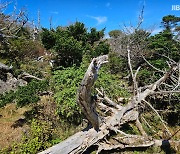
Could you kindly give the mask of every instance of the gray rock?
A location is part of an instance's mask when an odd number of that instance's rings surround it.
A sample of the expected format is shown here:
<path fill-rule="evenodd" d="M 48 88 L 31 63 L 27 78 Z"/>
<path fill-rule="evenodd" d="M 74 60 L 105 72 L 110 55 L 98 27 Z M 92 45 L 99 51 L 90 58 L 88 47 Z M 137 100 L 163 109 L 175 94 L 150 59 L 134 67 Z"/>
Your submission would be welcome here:
<path fill-rule="evenodd" d="M 10 67 L 0 62 L 0 94 L 7 92 L 11 90 L 13 90 L 13 91 L 17 89 L 19 86 L 23 86 L 27 85 L 27 82 L 21 79 L 19 79 L 13 76 L 12 72 L 12 68 L 10 65 Z"/>
<path fill-rule="evenodd" d="M 23 86 L 27 85 L 27 82 L 21 79 L 18 79 L 14 77 L 11 73 L 6 73 L 7 77 L 7 79 L 5 80 L 1 80 L 0 78 L 0 94 L 7 92 L 11 90 L 15 91 L 19 86 Z"/>
<path fill-rule="evenodd" d="M 4 70 L 8 71 L 12 69 L 12 67 L 10 67 L 0 62 L 0 70 Z"/>

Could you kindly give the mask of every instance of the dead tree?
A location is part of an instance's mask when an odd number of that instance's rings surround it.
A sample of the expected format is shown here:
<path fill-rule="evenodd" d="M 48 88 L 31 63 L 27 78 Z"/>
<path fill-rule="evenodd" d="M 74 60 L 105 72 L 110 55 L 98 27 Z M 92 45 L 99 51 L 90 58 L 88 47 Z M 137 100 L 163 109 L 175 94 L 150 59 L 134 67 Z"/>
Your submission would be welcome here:
<path fill-rule="evenodd" d="M 154 95 L 158 94 L 167 94 L 171 95 L 174 93 L 180 93 L 180 63 L 177 63 L 168 57 L 167 58 L 168 60 L 169 70 L 165 71 L 162 71 L 150 64 L 143 55 L 142 52 L 144 50 L 145 44 L 136 42 L 136 38 L 140 36 L 132 37 L 131 33 L 138 32 L 141 24 L 143 20 L 143 13 L 144 7 L 143 7 L 139 20 L 138 26 L 132 30 L 126 29 L 130 34 L 127 35 L 127 40 L 128 42 L 124 44 L 125 46 L 124 50 L 127 58 L 131 76 L 133 81 L 133 95 L 126 105 L 118 104 L 105 95 L 103 90 L 96 89 L 98 94 L 97 98 L 93 97 L 91 93 L 92 88 L 98 76 L 98 71 L 101 65 L 108 62 L 108 56 L 106 55 L 97 57 L 92 60 L 88 68 L 80 85 L 77 96 L 77 101 L 80 106 L 82 111 L 92 126 L 85 129 L 75 134 L 64 141 L 40 153 L 41 154 L 67 154 L 71 153 L 71 154 L 88 152 L 89 149 L 94 147 L 97 151 L 98 154 L 102 151 L 106 151 L 115 149 L 120 150 L 127 148 L 143 148 L 153 146 L 159 146 L 179 145 L 180 141 L 173 141 L 171 136 L 175 135 L 171 133 L 163 119 L 155 108 L 149 103 L 147 98 Z M 159 117 L 160 121 L 163 125 L 169 137 L 165 139 L 159 140 L 156 139 L 152 136 L 148 136 L 141 123 L 139 119 L 140 113 L 138 107 L 143 105 L 145 104 Z M 134 57 L 134 52 L 150 65 L 153 68 L 157 71 L 160 71 L 162 75 L 158 80 L 151 84 L 143 87 L 139 87 L 137 82 L 136 77 L 141 67 L 138 67 L 136 71 L 133 70 L 132 62 L 131 57 Z M 141 134 L 142 135 L 138 135 L 128 134 L 122 131 L 122 125 L 130 122 L 135 124 Z M 149 34 L 142 31 L 139 31 L 142 32 L 145 39 Z M 144 117 L 144 121 L 148 124 L 146 120 Z M 112 136 L 111 134 L 117 134 Z M 101 113 L 105 113 L 102 115 Z"/>
<path fill-rule="evenodd" d="M 105 151 L 114 149 L 137 148 L 155 146 L 161 146 L 169 144 L 180 144 L 180 141 L 174 141 L 170 138 L 166 140 L 155 140 L 152 136 L 148 136 L 143 128 L 141 123 L 139 120 L 139 116 L 138 105 L 145 103 L 150 106 L 155 113 L 159 116 L 166 130 L 171 137 L 171 134 L 163 120 L 158 113 L 147 100 L 146 98 L 157 93 L 157 92 L 161 92 L 158 87 L 164 83 L 173 76 L 177 81 L 179 85 L 179 80 L 180 64 L 175 64 L 171 65 L 168 71 L 163 73 L 165 74 L 154 83 L 142 88 L 137 88 L 136 78 L 139 68 L 134 74 L 131 69 L 131 74 L 133 79 L 134 85 L 134 94 L 127 104 L 123 106 L 113 101 L 105 95 L 103 91 L 97 89 L 98 95 L 98 101 L 92 97 L 91 92 L 92 87 L 97 78 L 99 69 L 102 64 L 108 62 L 108 56 L 104 55 L 93 59 L 88 68 L 80 85 L 79 90 L 77 96 L 77 100 L 84 114 L 89 121 L 91 123 L 92 127 L 81 131 L 75 134 L 64 141 L 40 153 L 41 154 L 57 154 L 62 153 L 66 154 L 71 153 L 83 153 L 87 151 L 90 147 L 96 147 L 97 153 L 101 152 L 103 150 Z M 121 130 L 122 125 L 130 122 L 134 122 L 137 127 L 142 135 L 137 135 L 127 134 Z M 105 116 L 102 116 L 97 110 L 97 108 L 105 113 L 109 113 Z M 180 92 L 178 89 L 170 91 L 165 91 L 168 93 Z M 130 50 L 128 58 L 130 69 L 131 67 Z M 116 135 L 110 138 L 113 131 Z"/>
<path fill-rule="evenodd" d="M 14 6 L 14 9 L 12 14 L 8 15 L 4 14 L 4 10 L 8 8 L 9 3 L 0 3 L 0 22 L 1 20 L 0 25 L 0 39 L 17 38 L 18 31 L 19 32 L 22 28 L 23 27 L 24 27 L 28 21 L 28 17 L 25 10 L 23 9 L 21 9 L 21 10 L 17 12 L 16 6 Z"/>

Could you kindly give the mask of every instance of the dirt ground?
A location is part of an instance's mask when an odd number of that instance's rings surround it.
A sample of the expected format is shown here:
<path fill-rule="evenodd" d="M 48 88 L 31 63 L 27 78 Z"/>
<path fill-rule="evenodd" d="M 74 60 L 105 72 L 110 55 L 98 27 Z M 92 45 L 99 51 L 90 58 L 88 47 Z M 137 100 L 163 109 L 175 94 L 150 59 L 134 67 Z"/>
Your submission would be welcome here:
<path fill-rule="evenodd" d="M 28 129 L 28 127 L 25 123 L 24 125 L 24 116 L 23 114 L 29 109 L 24 107 L 23 108 L 19 108 L 17 109 L 15 104 L 7 104 L 5 107 L 1 108 L 0 109 L 0 149 L 7 147 L 10 145 L 14 144 L 12 143 L 17 143 L 21 138 L 24 131 L 25 133 Z"/>

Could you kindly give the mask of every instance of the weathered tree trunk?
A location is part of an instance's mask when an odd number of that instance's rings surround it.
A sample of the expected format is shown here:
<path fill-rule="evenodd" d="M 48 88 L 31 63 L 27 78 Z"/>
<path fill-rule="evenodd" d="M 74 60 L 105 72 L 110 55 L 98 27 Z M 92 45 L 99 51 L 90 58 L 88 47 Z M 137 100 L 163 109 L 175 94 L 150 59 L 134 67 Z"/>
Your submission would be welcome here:
<path fill-rule="evenodd" d="M 88 68 L 82 81 L 80 85 L 79 91 L 77 97 L 77 101 L 79 104 L 83 112 L 86 116 L 86 117 L 95 129 L 97 130 L 99 129 L 99 125 L 101 121 L 100 118 L 97 113 L 95 107 L 96 107 L 95 102 L 91 94 L 91 89 L 94 84 L 94 83 L 96 80 L 98 75 L 98 71 L 101 65 L 102 64 L 108 61 L 108 57 L 109 56 L 105 55 L 93 59 Z"/>
<path fill-rule="evenodd" d="M 109 56 L 105 56 L 101 56 L 93 59 L 80 85 L 79 92 L 78 90 L 77 100 L 84 114 L 92 125 L 94 127 L 82 131 L 75 134 L 64 141 L 40 153 L 41 154 L 56 154 L 81 153 L 86 152 L 87 149 L 93 146 L 97 146 L 97 154 L 103 150 L 122 149 L 129 147 L 148 147 L 154 145 L 161 146 L 167 143 L 171 144 L 173 142 L 171 141 L 164 142 L 163 140 L 156 140 L 151 137 L 147 136 L 141 124 L 138 119 L 139 114 L 137 108 L 138 104 L 144 101 L 145 102 L 146 97 L 150 95 L 154 94 L 160 84 L 167 80 L 171 75 L 177 68 L 176 64 L 158 80 L 155 83 L 148 86 L 143 91 L 137 90 L 137 94 L 133 96 L 129 102 L 124 106 L 117 104 L 111 100 L 106 96 L 101 91 L 97 90 L 99 94 L 100 99 L 106 101 L 106 105 L 100 102 L 95 106 L 96 102 L 92 98 L 91 93 L 91 89 L 94 83 L 97 78 L 97 74 L 101 64 L 107 62 Z M 134 122 L 142 134 L 142 136 L 134 135 L 127 134 L 120 130 L 123 124 L 127 123 L 130 122 Z M 101 118 L 96 111 L 97 106 L 101 110 L 111 112 L 111 115 Z M 108 138 L 112 131 L 117 134 L 121 134 L 114 137 Z M 179 144 L 179 142 L 176 143 Z"/>

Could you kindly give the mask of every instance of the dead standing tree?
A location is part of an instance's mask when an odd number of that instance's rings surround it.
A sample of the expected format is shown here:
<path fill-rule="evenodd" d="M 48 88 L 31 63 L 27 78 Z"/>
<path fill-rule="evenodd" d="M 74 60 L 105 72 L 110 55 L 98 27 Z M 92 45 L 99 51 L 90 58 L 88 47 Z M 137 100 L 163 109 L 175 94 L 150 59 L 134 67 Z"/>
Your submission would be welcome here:
<path fill-rule="evenodd" d="M 92 147 L 96 147 L 98 153 L 102 151 L 102 150 L 123 149 L 131 147 L 133 148 L 140 147 L 149 147 L 154 145 L 159 146 L 170 144 L 179 144 L 179 141 L 171 141 L 170 138 L 166 141 L 153 139 L 153 137 L 147 135 L 142 126 L 139 120 L 139 116 L 138 105 L 145 103 L 149 105 L 160 118 L 166 130 L 170 135 L 170 132 L 162 119 L 155 109 L 153 108 L 151 104 L 147 102 L 146 98 L 157 93 L 161 93 L 158 87 L 164 83 L 170 78 L 174 76 L 175 80 L 179 78 L 180 64 L 173 64 L 167 72 L 158 80 L 152 84 L 142 88 L 137 88 L 136 78 L 139 68 L 134 75 L 132 69 L 131 71 L 134 84 L 134 94 L 130 100 L 127 104 L 123 106 L 114 102 L 109 98 L 101 91 L 97 89 L 99 95 L 97 99 L 99 100 L 98 104 L 91 94 L 91 89 L 98 76 L 98 71 L 101 65 L 102 64 L 108 62 L 108 56 L 104 55 L 93 59 L 88 68 L 80 85 L 78 93 L 77 100 L 84 114 L 91 124 L 92 124 L 93 128 L 90 128 L 77 133 L 64 141 L 40 153 L 42 154 L 52 154 L 65 153 L 63 154 L 72 153 L 81 153 L 85 152 Z M 137 127 L 142 135 L 135 135 L 127 134 L 121 130 L 122 125 L 130 122 L 134 122 Z M 110 115 L 102 116 L 97 112 L 97 108 L 105 113 L 110 113 Z M 110 138 L 111 133 L 121 134 Z M 176 89 L 175 91 L 165 91 L 168 93 L 172 93 L 180 91 Z M 128 55 L 129 65 L 131 69 L 130 57 Z M 176 83 L 179 83 L 178 79 Z M 127 52 L 130 53 L 130 51 Z"/>
<path fill-rule="evenodd" d="M 22 30 L 27 24 L 28 22 L 28 18 L 25 10 L 23 9 L 22 9 L 19 11 L 18 12 L 15 5 L 12 13 L 6 14 L 4 13 L 10 3 L 0 3 L 0 56 L 4 57 L 8 57 L 13 56 L 11 57 L 13 60 L 17 56 L 17 52 L 14 53 L 14 52 L 11 47 L 13 38 L 14 39 L 16 39 L 20 38 L 19 34 Z"/>
<path fill-rule="evenodd" d="M 0 36 L 1 40 L 2 38 L 6 39 L 11 38 L 15 38 L 19 37 L 17 35 L 20 30 L 27 24 L 28 20 L 28 18 L 25 10 L 23 9 L 21 9 L 17 14 L 17 10 L 15 5 L 14 4 L 14 9 L 12 13 L 7 15 L 3 13 L 5 12 L 4 11 L 9 7 L 7 6 L 11 3 L 0 3 L 0 22 L 1 20 L 0 25 Z"/>

